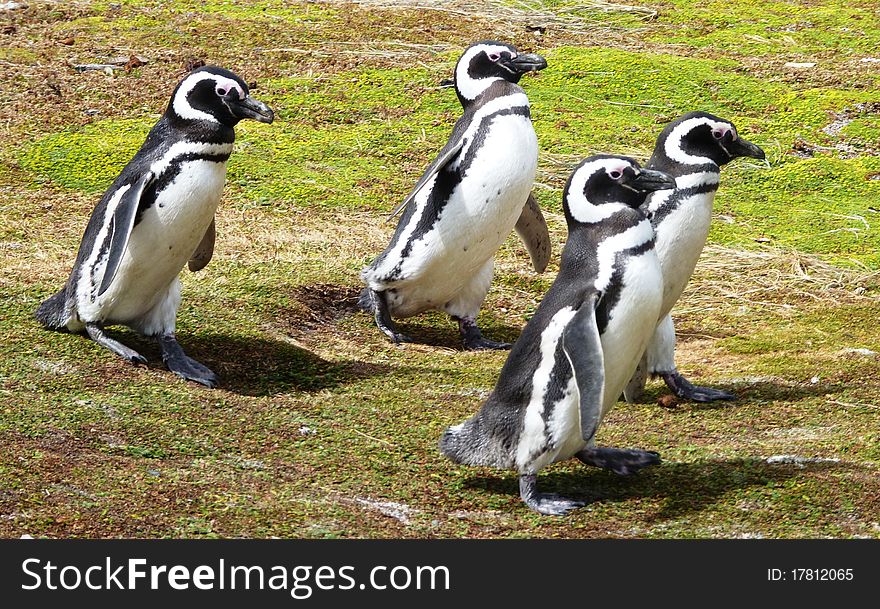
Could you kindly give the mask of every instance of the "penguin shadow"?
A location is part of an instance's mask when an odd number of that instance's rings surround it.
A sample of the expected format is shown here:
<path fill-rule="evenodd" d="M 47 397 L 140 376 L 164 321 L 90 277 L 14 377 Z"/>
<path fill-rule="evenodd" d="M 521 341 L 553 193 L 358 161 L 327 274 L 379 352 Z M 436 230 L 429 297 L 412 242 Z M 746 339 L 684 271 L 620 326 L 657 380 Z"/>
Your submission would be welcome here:
<path fill-rule="evenodd" d="M 584 502 L 587 506 L 598 503 L 617 503 L 635 499 L 662 500 L 662 508 L 648 520 L 664 520 L 675 519 L 705 510 L 732 491 L 782 482 L 805 473 L 861 468 L 857 465 L 834 462 L 821 462 L 802 464 L 771 464 L 761 459 L 702 460 L 694 463 L 662 463 L 630 476 L 620 476 L 608 471 L 585 466 L 581 472 L 551 472 L 544 470 L 538 477 L 538 485 L 541 492 L 555 493 Z M 465 481 L 465 487 L 519 497 L 518 478 L 472 477 Z"/>
<path fill-rule="evenodd" d="M 421 345 L 463 351 L 462 340 L 457 323 L 446 314 L 435 312 L 426 312 L 415 317 L 395 321 L 399 330 L 412 339 L 412 343 Z M 510 326 L 504 320 L 489 313 L 483 312 L 477 319 L 482 333 L 485 338 L 499 342 L 515 343 L 519 337 L 524 326 Z"/>
<path fill-rule="evenodd" d="M 783 401 L 792 402 L 810 398 L 839 393 L 847 389 L 846 385 L 839 383 L 829 384 L 820 382 L 807 384 L 793 384 L 780 380 L 769 379 L 731 386 L 729 390 L 737 394 L 738 398 L 743 401 L 751 400 L 772 401 Z"/>
<path fill-rule="evenodd" d="M 329 361 L 301 347 L 283 341 L 262 337 L 244 337 L 220 335 L 205 335 L 186 340 L 192 356 L 214 370 L 220 378 L 219 389 L 247 396 L 267 396 L 294 391 L 301 392 L 311 392 L 337 387 L 357 380 L 390 373 L 390 366 L 356 361 Z"/>
<path fill-rule="evenodd" d="M 267 396 L 294 391 L 311 392 L 336 387 L 357 380 L 390 373 L 390 366 L 356 361 L 331 362 L 303 348 L 287 342 L 264 337 L 247 337 L 222 334 L 203 334 L 192 337 L 180 332 L 178 339 L 188 355 L 214 371 L 219 377 L 218 389 L 248 396 Z M 136 349 L 148 359 L 150 368 L 165 370 L 159 349 L 155 342 L 147 340 L 126 331 L 113 333 L 124 343 Z"/>
<path fill-rule="evenodd" d="M 811 384 L 793 384 L 780 380 L 767 379 L 758 381 L 711 384 L 712 388 L 728 391 L 736 396 L 736 400 L 720 400 L 709 402 L 679 401 L 673 406 L 663 406 L 672 411 L 717 410 L 733 408 L 757 401 L 776 401 L 795 402 L 806 399 L 842 392 L 846 387 L 840 383 L 830 384 L 821 383 Z M 636 402 L 642 404 L 660 403 L 673 396 L 662 381 L 650 383 L 642 397 Z M 625 407 L 625 401 L 621 395 L 620 406 Z"/>

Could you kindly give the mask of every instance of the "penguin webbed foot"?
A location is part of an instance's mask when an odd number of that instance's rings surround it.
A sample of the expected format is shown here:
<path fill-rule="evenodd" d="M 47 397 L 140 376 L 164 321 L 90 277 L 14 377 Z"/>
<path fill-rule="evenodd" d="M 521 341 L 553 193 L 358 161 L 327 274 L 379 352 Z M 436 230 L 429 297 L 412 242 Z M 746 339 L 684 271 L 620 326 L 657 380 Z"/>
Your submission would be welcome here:
<path fill-rule="evenodd" d="M 575 509 L 586 506 L 585 502 L 569 499 L 556 494 L 546 493 L 538 493 L 536 483 L 536 475 L 522 474 L 519 479 L 520 495 L 524 503 L 531 509 L 539 513 L 547 515 L 560 516 L 565 515 Z"/>
<path fill-rule="evenodd" d="M 133 364 L 147 364 L 147 359 L 136 351 L 107 336 L 100 325 L 96 323 L 86 323 L 85 326 L 88 336 L 95 342 L 123 358 Z"/>
<path fill-rule="evenodd" d="M 204 365 L 186 355 L 173 334 L 163 334 L 156 337 L 162 353 L 162 359 L 168 369 L 183 379 L 201 384 L 210 388 L 215 388 L 219 382 L 216 374 Z"/>
<path fill-rule="evenodd" d="M 658 373 L 663 379 L 667 386 L 677 397 L 688 400 L 698 402 L 710 402 L 720 400 L 736 400 L 736 395 L 726 391 L 706 387 L 696 386 L 691 383 L 675 370 L 671 372 L 662 372 Z"/>
<path fill-rule="evenodd" d="M 459 322 L 459 328 L 465 350 L 508 350 L 512 348 L 512 343 L 493 341 L 485 338 L 473 318 L 459 318 L 453 316 L 453 319 Z"/>
<path fill-rule="evenodd" d="M 621 449 L 606 447 L 594 447 L 582 450 L 574 455 L 584 464 L 610 470 L 619 475 L 630 475 L 648 466 L 659 464 L 661 460 L 658 452 L 635 449 Z"/>
<path fill-rule="evenodd" d="M 397 327 L 392 318 L 387 303 L 386 296 L 384 291 L 377 291 L 370 288 L 366 288 L 362 291 L 358 304 L 364 310 L 373 313 L 375 322 L 378 329 L 396 344 L 407 343 L 413 342 L 410 337 L 398 331 Z"/>

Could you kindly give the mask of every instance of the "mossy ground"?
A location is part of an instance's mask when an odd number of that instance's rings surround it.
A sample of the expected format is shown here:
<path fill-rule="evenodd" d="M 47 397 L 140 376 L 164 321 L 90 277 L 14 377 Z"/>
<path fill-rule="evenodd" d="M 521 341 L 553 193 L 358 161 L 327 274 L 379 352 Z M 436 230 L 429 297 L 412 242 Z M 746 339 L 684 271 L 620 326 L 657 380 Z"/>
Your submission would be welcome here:
<path fill-rule="evenodd" d="M 466 3 L 439 3 L 444 10 L 415 10 L 389 2 L 31 3 L 27 9 L 0 15 L 0 125 L 5 143 L 0 152 L 0 444 L 0 535 L 191 537 L 880 537 L 880 485 L 877 480 L 880 337 L 875 321 L 880 239 L 876 226 L 880 176 L 880 15 L 869 1 L 803 0 L 775 3 L 638 1 L 639 11 L 588 9 L 583 2 L 491 2 L 478 14 Z M 618 406 L 601 431 L 601 443 L 659 450 L 665 464 L 628 479 L 565 462 L 542 472 L 542 488 L 590 500 L 589 506 L 565 518 L 538 517 L 520 503 L 513 473 L 451 465 L 435 449 L 441 430 L 473 413 L 493 386 L 505 354 L 461 352 L 454 326 L 441 315 L 423 315 L 401 325 L 423 343 L 394 348 L 355 307 L 359 269 L 386 245 L 393 225 L 382 222 L 446 139 L 459 110 L 453 92 L 442 84 L 462 47 L 483 38 L 503 39 L 545 55 L 551 67 L 524 80 L 541 146 L 538 193 L 559 254 L 565 236 L 559 192 L 570 168 L 586 155 L 605 150 L 646 159 L 663 124 L 687 110 L 704 109 L 735 121 L 743 136 L 766 148 L 769 163 L 737 162 L 724 170 L 709 247 L 678 310 L 679 365 L 694 381 L 735 390 L 741 399 L 731 404 L 657 406 L 665 389 L 654 383 L 642 404 Z M 212 391 L 180 381 L 160 366 L 157 348 L 122 329 L 114 334 L 151 358 L 149 367 L 131 367 L 81 336 L 44 332 L 31 317 L 36 305 L 64 282 L 90 210 L 163 110 L 171 89 L 194 58 L 227 66 L 257 84 L 253 93 L 278 111 L 275 125 L 241 124 L 218 222 L 218 247 L 211 265 L 196 275 L 186 272 L 177 333 L 189 352 L 221 374 L 222 386 Z M 556 274 L 556 257 L 543 277 L 531 272 L 522 246 L 512 236 L 499 253 L 496 278 L 480 321 L 488 335 L 513 341 Z M 98 63 L 135 53 L 150 61 L 128 73 L 75 72 L 69 64 Z M 407 517 L 390 517 L 382 502 L 400 503 Z M 774 455 L 797 455 L 807 463 L 767 462 Z M 525 25 L 547 25 L 538 37 Z"/>

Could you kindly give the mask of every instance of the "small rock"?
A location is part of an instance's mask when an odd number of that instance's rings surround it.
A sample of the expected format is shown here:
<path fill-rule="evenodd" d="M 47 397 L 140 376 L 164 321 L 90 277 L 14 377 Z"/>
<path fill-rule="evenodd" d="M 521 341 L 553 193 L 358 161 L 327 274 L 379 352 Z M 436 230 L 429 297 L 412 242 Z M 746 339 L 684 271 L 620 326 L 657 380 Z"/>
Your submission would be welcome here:
<path fill-rule="evenodd" d="M 127 61 L 124 66 L 124 70 L 128 73 L 133 69 L 138 68 L 144 66 L 147 62 L 145 58 L 132 54 Z"/>
<path fill-rule="evenodd" d="M 784 64 L 784 67 L 798 69 L 807 69 L 815 67 L 817 63 L 811 62 L 788 62 Z"/>
<path fill-rule="evenodd" d="M 845 353 L 849 353 L 867 356 L 873 356 L 877 355 L 877 352 L 871 350 L 866 348 L 849 348 L 844 350 Z"/>
<path fill-rule="evenodd" d="M 15 10 L 19 9 L 26 8 L 27 4 L 11 1 L 10 2 L 0 3 L 0 10 Z"/>
<path fill-rule="evenodd" d="M 355 497 L 356 502 L 375 510 L 386 516 L 393 518 L 405 525 L 411 524 L 410 516 L 421 513 L 416 509 L 403 504 L 391 501 L 380 501 L 369 498 Z"/>
<path fill-rule="evenodd" d="M 796 455 L 774 455 L 764 460 L 769 464 L 783 464 L 794 465 L 800 468 L 804 468 L 808 464 L 831 463 L 839 463 L 841 459 L 812 457 L 803 457 Z"/>
<path fill-rule="evenodd" d="M 676 396 L 672 394 L 667 394 L 661 396 L 657 401 L 658 405 L 663 408 L 670 409 L 675 408 L 679 402 Z"/>
<path fill-rule="evenodd" d="M 112 76 L 114 70 L 122 69 L 122 66 L 110 64 L 100 63 L 76 64 L 70 63 L 71 67 L 77 72 L 96 71 L 102 71 Z"/>

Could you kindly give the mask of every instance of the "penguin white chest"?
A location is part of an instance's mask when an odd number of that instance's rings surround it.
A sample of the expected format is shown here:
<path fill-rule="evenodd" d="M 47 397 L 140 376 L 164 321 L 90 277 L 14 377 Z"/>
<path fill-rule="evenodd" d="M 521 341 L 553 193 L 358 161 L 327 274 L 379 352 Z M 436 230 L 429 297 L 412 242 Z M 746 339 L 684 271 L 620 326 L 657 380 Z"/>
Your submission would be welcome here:
<path fill-rule="evenodd" d="M 464 266 L 451 267 L 475 270 L 492 257 L 513 229 L 533 185 L 537 164 L 537 140 L 528 117 L 514 115 L 495 118 L 489 128 L 484 141 L 477 149 L 459 184 L 453 191 L 437 223 L 435 235 L 426 234 L 426 241 L 434 241 L 440 254 L 446 257 L 447 263 Z"/>
<path fill-rule="evenodd" d="M 116 277 L 108 289 L 94 304 L 102 310 L 102 319 L 122 323 L 137 319 L 153 308 L 164 296 L 171 282 L 175 279 L 202 239 L 217 209 L 225 183 L 226 163 L 203 160 L 192 160 L 182 164 L 176 176 L 158 192 L 154 204 L 143 212 L 138 223 L 133 229 Z"/>
<path fill-rule="evenodd" d="M 633 374 L 654 331 L 663 301 L 664 283 L 660 261 L 655 250 L 628 259 L 622 279 L 618 299 L 609 312 L 608 323 L 601 337 L 603 351 L 605 378 L 605 389 L 602 416 L 608 413 L 618 401 L 626 384 Z"/>
<path fill-rule="evenodd" d="M 654 251 L 649 252 L 629 259 L 622 278 L 618 299 L 610 311 L 607 325 L 600 337 L 603 354 L 603 365 L 605 379 L 601 415 L 602 419 L 612 409 L 620 397 L 624 387 L 634 371 L 653 333 L 661 304 L 663 287 L 659 261 Z M 555 449 L 538 461 L 541 466 L 550 462 L 568 459 L 586 446 L 582 436 L 580 416 L 580 397 L 575 380 L 571 378 L 561 400 L 555 404 L 551 415 L 548 420 L 548 434 Z M 577 374 L 590 374 L 591 370 L 578 370 Z"/>
<path fill-rule="evenodd" d="M 685 199 L 655 228 L 656 236 L 656 249 L 662 268 L 664 283 L 664 293 L 661 317 L 667 315 L 684 290 L 695 268 L 708 236 L 715 192 L 694 195 Z"/>
<path fill-rule="evenodd" d="M 474 142 L 463 150 L 461 156 L 465 163 L 461 180 L 453 190 L 432 227 L 413 241 L 411 253 L 402 262 L 401 269 L 407 285 L 396 285 L 398 290 L 410 292 L 399 295 L 401 303 L 408 311 L 393 311 L 398 315 L 439 307 L 456 296 L 489 261 L 512 231 L 533 185 L 537 164 L 537 139 L 528 116 L 510 115 L 494 118 L 482 142 Z"/>

